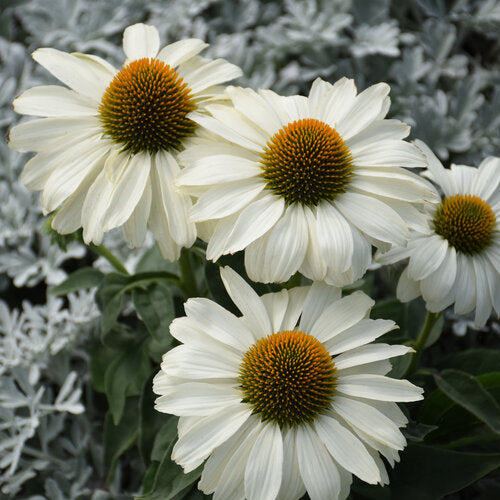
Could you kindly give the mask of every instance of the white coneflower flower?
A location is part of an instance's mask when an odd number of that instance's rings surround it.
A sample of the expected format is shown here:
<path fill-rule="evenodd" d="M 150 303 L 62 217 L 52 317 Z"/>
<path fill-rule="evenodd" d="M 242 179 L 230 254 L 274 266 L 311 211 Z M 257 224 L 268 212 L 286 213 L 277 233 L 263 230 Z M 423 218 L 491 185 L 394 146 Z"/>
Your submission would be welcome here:
<path fill-rule="evenodd" d="M 427 156 L 429 164 L 429 176 L 442 190 L 444 199 L 428 208 L 427 218 L 431 231 L 426 234 L 414 233 L 406 248 L 392 250 L 380 256 L 378 260 L 383 263 L 391 263 L 409 257 L 409 264 L 402 273 L 397 290 L 398 299 L 405 302 L 422 295 L 430 312 L 438 312 L 453 304 L 455 313 L 465 314 L 475 309 L 475 326 L 480 327 L 485 324 L 493 308 L 500 315 L 500 192 L 498 188 L 500 181 L 500 158 L 490 157 L 484 160 L 478 168 L 453 164 L 449 170 L 444 168 L 437 158 L 423 142 L 415 141 Z"/>
<path fill-rule="evenodd" d="M 248 274 L 255 281 L 274 282 L 285 281 L 297 271 L 314 280 L 323 280 L 338 286 L 349 284 L 363 275 L 371 261 L 371 245 L 386 247 L 392 244 L 406 244 L 409 227 L 420 227 L 420 214 L 412 204 L 424 202 L 434 196 L 432 190 L 416 175 L 400 167 L 425 167 L 424 156 L 417 148 L 403 140 L 410 128 L 399 120 L 384 120 L 389 107 L 389 85 L 382 83 L 370 87 L 358 95 L 353 80 L 342 78 L 334 86 L 319 79 L 313 83 L 309 96 L 282 97 L 271 91 L 229 87 L 226 91 L 234 106 L 208 105 L 211 116 L 192 113 L 191 118 L 214 134 L 215 140 L 204 140 L 181 156 L 186 166 L 176 182 L 199 199 L 192 211 L 192 221 L 210 221 L 214 228 L 208 242 L 207 257 L 215 261 L 221 255 L 245 249 L 245 263 Z"/>
<path fill-rule="evenodd" d="M 367 315 L 374 302 L 360 291 L 340 299 L 340 290 L 321 283 L 260 296 L 231 268 L 223 268 L 221 275 L 229 295 L 243 314 L 239 318 L 210 300 L 203 298 L 190 299 L 185 303 L 186 316 L 173 321 L 170 332 L 182 344 L 164 355 L 161 370 L 154 379 L 153 390 L 161 396 L 155 402 L 159 411 L 180 416 L 178 427 L 179 437 L 171 457 L 188 472 L 205 462 L 199 488 L 216 499 L 299 499 L 306 491 L 312 500 L 347 498 L 353 475 L 369 483 L 388 483 L 388 476 L 379 452 L 393 465 L 406 442 L 399 429 L 408 422 L 394 401 L 413 401 L 421 399 L 422 390 L 405 380 L 396 380 L 385 376 L 391 369 L 389 358 L 411 352 L 410 347 L 369 343 L 396 326 L 393 321 L 368 319 Z"/>
<path fill-rule="evenodd" d="M 143 245 L 147 224 L 151 229 L 164 256 L 172 260 L 178 257 L 182 246 L 191 246 L 196 237 L 196 227 L 187 219 L 191 203 L 189 196 L 175 192 L 173 180 L 180 170 L 177 157 L 198 126 L 188 117 L 191 111 L 203 112 L 207 102 L 221 93 L 217 85 L 241 75 L 240 69 L 224 60 L 207 60 L 196 55 L 208 45 L 197 39 L 180 40 L 159 50 L 159 36 L 155 27 L 137 23 L 125 29 L 122 46 L 128 59 L 119 71 L 99 57 L 78 53 L 70 54 L 51 48 L 38 49 L 33 54 L 34 59 L 70 88 L 51 85 L 29 89 L 14 101 L 14 109 L 19 113 L 45 117 L 16 126 L 10 131 L 9 146 L 20 151 L 34 151 L 39 153 L 26 164 L 22 178 L 27 187 L 42 191 L 42 202 L 45 213 L 58 209 L 53 221 L 53 228 L 65 235 L 83 226 L 84 241 L 98 244 L 102 241 L 103 233 L 121 225 L 125 238 L 131 247 Z"/>

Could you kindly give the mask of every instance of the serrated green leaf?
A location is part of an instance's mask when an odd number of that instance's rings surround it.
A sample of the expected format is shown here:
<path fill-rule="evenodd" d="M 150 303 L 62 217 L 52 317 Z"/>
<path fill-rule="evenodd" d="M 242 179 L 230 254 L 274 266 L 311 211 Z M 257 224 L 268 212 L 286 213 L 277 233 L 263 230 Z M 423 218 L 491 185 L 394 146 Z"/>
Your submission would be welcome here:
<path fill-rule="evenodd" d="M 452 400 L 467 410 L 488 426 L 492 430 L 497 433 L 500 433 L 500 407 L 493 398 L 474 377 L 464 372 L 449 369 L 434 375 L 437 386 Z"/>
<path fill-rule="evenodd" d="M 114 423 L 113 418 L 109 411 L 106 415 L 104 425 L 104 463 L 109 467 L 108 478 L 109 483 L 112 479 L 119 457 L 134 444 L 138 436 L 139 430 L 139 413 L 137 410 L 138 398 L 129 398 L 123 416 L 118 425 Z"/>
<path fill-rule="evenodd" d="M 392 498 L 410 500 L 435 500 L 440 499 L 447 495 L 462 489 L 500 467 L 500 453 L 469 453 L 453 451 L 423 445 L 411 444 L 402 454 L 401 463 L 396 465 L 390 485 Z"/>
<path fill-rule="evenodd" d="M 50 289 L 49 294 L 56 296 L 67 295 L 67 294 L 80 290 L 92 288 L 100 285 L 105 275 L 100 271 L 94 268 L 88 267 L 84 267 L 70 274 L 66 280 L 60 284 Z"/>

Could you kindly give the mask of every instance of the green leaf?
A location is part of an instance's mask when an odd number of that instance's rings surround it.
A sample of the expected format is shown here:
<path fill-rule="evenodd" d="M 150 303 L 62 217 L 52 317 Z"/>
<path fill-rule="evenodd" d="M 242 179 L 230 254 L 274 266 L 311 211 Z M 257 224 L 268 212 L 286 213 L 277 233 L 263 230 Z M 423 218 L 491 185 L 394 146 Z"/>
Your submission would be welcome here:
<path fill-rule="evenodd" d="M 66 280 L 60 284 L 50 289 L 49 294 L 57 296 L 65 295 L 79 290 L 92 288 L 100 285 L 105 275 L 99 270 L 89 267 L 84 267 L 70 274 Z"/>
<path fill-rule="evenodd" d="M 111 482 L 120 456 L 134 444 L 138 436 L 139 430 L 139 413 L 137 410 L 138 398 L 130 398 L 127 402 L 123 417 L 118 424 L 114 423 L 110 411 L 106 415 L 104 425 L 104 463 L 110 468 L 107 481 Z"/>
<path fill-rule="evenodd" d="M 484 423 L 492 430 L 497 433 L 500 433 L 500 407 L 493 398 L 474 377 L 466 373 L 457 370 L 449 369 L 433 376 L 437 385 L 448 397 L 459 405 L 466 409 Z"/>
<path fill-rule="evenodd" d="M 185 475 L 181 467 L 171 460 L 171 455 L 173 446 L 173 442 L 165 451 L 161 461 L 158 467 L 152 489 L 147 493 L 136 498 L 136 500 L 170 500 L 196 481 L 200 476 L 203 469 L 203 465 Z"/>
<path fill-rule="evenodd" d="M 157 283 L 153 282 L 144 288 L 133 288 L 132 296 L 135 307 L 141 318 L 145 324 L 148 331 L 158 343 L 171 343 L 172 339 L 169 332 L 169 325 L 175 317 L 175 312 L 173 299 L 171 291 L 168 286 L 162 283 Z"/>
<path fill-rule="evenodd" d="M 486 373 L 498 371 L 500 367 L 500 350 L 478 348 L 480 349 L 472 349 L 454 354 L 443 359 L 440 365 L 441 368 L 452 368 L 459 369 L 472 375 L 478 375 Z"/>
<path fill-rule="evenodd" d="M 92 385 L 95 391 L 102 393 L 105 393 L 105 375 L 106 371 L 116 356 L 116 352 L 106 347 L 99 343 L 90 349 L 90 356 L 89 367 Z"/>
<path fill-rule="evenodd" d="M 143 383 L 150 373 L 150 364 L 149 359 L 145 351 L 139 346 L 134 346 L 115 358 L 106 370 L 104 383 L 105 387 L 105 391 L 114 424 L 118 425 L 122 417 L 125 404 L 126 396 L 136 395 L 140 394 Z"/>
<path fill-rule="evenodd" d="M 161 429 L 164 424 L 166 419 L 170 421 L 169 417 L 155 409 L 154 402 L 157 396 L 153 392 L 152 388 L 154 373 L 144 382 L 139 405 L 140 415 L 139 436 L 138 445 L 142 458 L 145 464 L 149 464 L 152 460 L 151 455 L 155 441 L 161 432 Z M 173 426 L 175 434 L 173 438 L 175 440 L 176 432 L 176 425 L 177 419 L 173 419 Z M 162 452 L 159 459 L 161 458 Z"/>
<path fill-rule="evenodd" d="M 96 299 L 102 313 L 101 322 L 101 329 L 103 335 L 113 328 L 122 309 L 123 301 L 123 296 L 130 281 L 130 277 L 116 273 L 111 273 L 106 275 L 99 288 L 96 295 Z"/>
<path fill-rule="evenodd" d="M 441 314 L 433 325 L 425 343 L 424 348 L 428 348 L 429 347 L 439 340 L 443 330 L 444 322 L 444 316 L 445 315 Z"/>
<path fill-rule="evenodd" d="M 500 467 L 500 453 L 468 453 L 452 451 L 423 445 L 412 444 L 403 452 L 401 463 L 396 465 L 391 482 L 392 498 L 410 500 L 435 500 L 440 499 L 447 495 L 462 489 Z"/>
<path fill-rule="evenodd" d="M 403 429 L 403 433 L 408 440 L 416 442 L 421 442 L 425 439 L 426 435 L 438 428 L 437 426 L 433 425 L 429 425 L 421 423 L 415 422 L 410 422 L 407 427 Z"/>

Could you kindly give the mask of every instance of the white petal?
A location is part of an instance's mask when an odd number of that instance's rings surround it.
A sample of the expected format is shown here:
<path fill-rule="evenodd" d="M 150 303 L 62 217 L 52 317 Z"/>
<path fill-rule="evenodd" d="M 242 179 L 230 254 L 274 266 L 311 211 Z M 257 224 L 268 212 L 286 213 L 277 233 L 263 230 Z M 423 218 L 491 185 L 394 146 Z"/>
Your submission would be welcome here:
<path fill-rule="evenodd" d="M 357 92 L 354 80 L 345 78 L 341 78 L 332 86 L 328 97 L 328 101 L 324 103 L 323 111 L 321 120 L 329 124 L 335 128 L 336 124 L 348 113 L 355 101 L 356 94 Z"/>
<path fill-rule="evenodd" d="M 124 238 L 131 248 L 140 248 L 143 244 L 146 236 L 147 228 L 147 222 L 149 217 L 151 205 L 151 186 L 149 180 L 144 190 L 143 194 L 136 207 L 129 218 L 122 227 Z"/>
<path fill-rule="evenodd" d="M 248 126 L 243 128 L 240 117 L 239 123 L 234 123 L 238 118 L 234 109 L 232 114 L 230 109 L 224 110 L 228 120 L 221 121 L 222 116 L 217 116 L 217 120 L 213 117 L 204 114 L 193 112 L 189 113 L 189 118 L 201 126 L 216 134 L 230 142 L 260 154 L 266 142 L 266 138 L 258 136 L 251 139 L 246 137 L 251 133 L 255 136 L 257 132 Z M 215 115 L 217 108 L 214 106 L 208 106 L 205 108 Z M 230 122 L 225 124 L 225 121 Z"/>
<path fill-rule="evenodd" d="M 487 271 L 481 258 L 472 258 L 472 260 L 474 267 L 474 271 L 476 278 L 476 305 L 475 320 L 474 322 L 476 327 L 483 327 L 491 314 L 492 304 L 488 286 L 488 280 L 486 276 Z"/>
<path fill-rule="evenodd" d="M 126 28 L 123 35 L 123 49 L 129 61 L 145 58 L 154 58 L 158 53 L 160 41 L 157 29 L 153 26 L 146 25 L 141 23 L 137 23 Z"/>
<path fill-rule="evenodd" d="M 356 170 L 356 174 L 351 183 L 351 187 L 366 193 L 406 201 L 413 203 L 439 200 L 439 196 L 433 187 L 423 179 L 410 171 L 406 171 L 398 167 L 390 167 L 383 169 L 368 168 L 364 169 L 360 168 Z"/>
<path fill-rule="evenodd" d="M 309 333 L 317 338 L 320 342 L 325 342 L 354 325 L 364 318 L 375 302 L 363 292 L 357 291 L 335 302 L 325 309 L 319 317 L 314 323 Z"/>
<path fill-rule="evenodd" d="M 325 81 L 318 77 L 313 82 L 310 89 L 308 98 L 309 100 L 309 105 L 311 112 L 313 116 L 319 119 L 322 114 L 325 101 L 328 97 L 328 94 L 332 87 L 330 83 L 325 82 Z"/>
<path fill-rule="evenodd" d="M 167 352 L 164 356 L 161 366 L 163 371 L 169 375 L 177 377 L 189 377 L 193 379 L 198 379 L 237 378 L 241 357 L 231 350 L 213 342 L 208 343 L 204 348 L 197 345 L 181 345 Z"/>
<path fill-rule="evenodd" d="M 303 210 L 301 204 L 293 204 L 286 209 L 285 213 L 271 231 L 265 253 L 263 274 L 266 282 L 285 282 L 298 270 L 305 256 L 308 242 L 308 231 Z"/>
<path fill-rule="evenodd" d="M 243 327 L 241 323 L 236 316 L 218 304 L 206 298 L 190 298 L 184 305 L 185 310 L 187 315 L 196 321 L 200 326 L 204 328 L 205 333 L 221 343 L 229 345 L 234 348 L 244 352 L 254 343 L 254 339 L 251 333 Z"/>
<path fill-rule="evenodd" d="M 422 152 L 425 156 L 427 167 L 433 180 L 440 185 L 444 192 L 445 196 L 449 196 L 454 190 L 454 189 L 447 172 L 439 160 L 429 147 L 422 141 L 417 139 L 414 143 Z"/>
<path fill-rule="evenodd" d="M 344 272 L 351 266 L 353 253 L 353 239 L 351 230 L 349 225 L 345 219 L 334 207 L 330 202 L 321 202 L 317 208 L 317 234 L 319 246 L 321 252 L 324 260 L 329 263 L 332 270 L 337 273 Z"/>
<path fill-rule="evenodd" d="M 283 462 L 283 443 L 281 433 L 278 425 L 270 423 L 264 425 L 255 443 L 249 456 L 245 473 L 245 493 L 248 500 L 274 499 L 279 491 L 281 483 Z"/>
<path fill-rule="evenodd" d="M 300 474 L 299 466 L 297 456 L 295 433 L 292 429 L 284 430 L 283 445 L 283 473 L 280 490 L 276 500 L 293 500 L 301 498 L 305 494 L 306 490 Z"/>
<path fill-rule="evenodd" d="M 309 242 L 304 261 L 298 271 L 314 281 L 323 281 L 327 272 L 327 264 L 321 254 L 319 247 L 319 240 L 317 232 L 317 217 L 309 207 L 305 206 L 304 209 L 304 213 L 307 219 L 309 231 Z"/>
<path fill-rule="evenodd" d="M 327 416 L 322 416 L 315 420 L 315 427 L 319 437 L 329 452 L 338 463 L 349 471 L 357 476 L 364 481 L 374 485 L 381 480 L 379 471 L 377 466 L 361 441 L 357 438 L 347 429 L 334 419 Z"/>
<path fill-rule="evenodd" d="M 98 244 L 102 243 L 103 233 L 103 226 L 107 208 L 109 204 L 114 185 L 108 177 L 108 172 L 111 164 L 115 164 L 115 170 L 124 169 L 129 161 L 128 155 L 124 154 L 120 154 L 117 150 L 112 150 L 107 158 L 103 168 L 89 189 L 82 208 L 81 220 L 83 228 L 83 236 L 84 240 L 87 244 L 91 242 Z"/>
<path fill-rule="evenodd" d="M 456 250 L 452 247 L 448 246 L 444 260 L 437 269 L 420 283 L 420 287 L 423 297 L 426 302 L 435 302 L 446 296 L 453 286 L 455 282 L 457 266 Z"/>
<path fill-rule="evenodd" d="M 233 270 L 226 266 L 220 270 L 222 280 L 227 291 L 232 300 L 248 321 L 248 325 L 252 330 L 257 338 L 263 337 L 272 333 L 272 327 L 271 322 L 265 307 L 260 298 L 250 285 Z"/>
<path fill-rule="evenodd" d="M 296 428 L 296 445 L 298 462 L 300 471 L 303 481 L 311 500 L 325 500 L 327 499 L 336 500 L 340 492 L 340 476 L 337 468 L 331 456 L 328 452 L 316 433 L 310 426 L 305 424 Z"/>
<path fill-rule="evenodd" d="M 335 413 L 341 416 L 351 427 L 359 429 L 373 439 L 393 448 L 401 450 L 405 447 L 406 443 L 405 439 L 394 422 L 370 405 L 365 403 L 340 396 L 336 396 L 332 404 Z"/>
<path fill-rule="evenodd" d="M 228 87 L 226 92 L 231 98 L 236 109 L 264 131 L 271 137 L 282 127 L 281 121 L 274 111 L 260 95 L 251 89 L 238 87 Z"/>
<path fill-rule="evenodd" d="M 370 374 L 372 375 L 346 375 L 339 379 L 337 387 L 337 391 L 347 395 L 385 401 L 396 401 L 400 402 L 409 401 L 414 401 L 422 399 L 422 389 L 412 384 L 406 380 L 398 380 L 383 376 Z"/>
<path fill-rule="evenodd" d="M 259 179 L 249 179 L 234 183 L 215 187 L 210 189 L 199 197 L 191 212 L 191 221 L 196 222 L 211 219 L 217 219 L 225 217 L 238 211 L 247 205 L 265 188 L 265 184 Z"/>
<path fill-rule="evenodd" d="M 99 123 L 95 117 L 80 117 L 76 118 L 56 117 L 54 118 L 50 117 L 29 121 L 15 126 L 8 133 L 9 147 L 18 151 L 48 151 L 52 149 L 58 149 L 62 146 L 78 139 L 85 140 L 92 136 L 100 136 L 100 127 Z"/>
<path fill-rule="evenodd" d="M 354 164 L 358 167 L 391 167 L 424 168 L 426 164 L 423 154 L 414 145 L 404 141 L 396 140 L 385 140 L 374 144 L 354 145 L 350 150 L 354 160 Z"/>
<path fill-rule="evenodd" d="M 191 38 L 177 41 L 161 49 L 157 56 L 158 59 L 173 67 L 175 67 L 193 57 L 206 48 L 208 44 L 198 39 Z"/>
<path fill-rule="evenodd" d="M 440 266 L 447 254 L 448 243 L 440 236 L 435 234 L 427 238 L 423 238 L 410 242 L 408 246 L 411 250 L 410 259 L 408 269 L 408 276 L 412 279 L 417 281 L 426 278 Z"/>
<path fill-rule="evenodd" d="M 64 87 L 53 85 L 35 87 L 27 90 L 14 100 L 13 105 L 14 109 L 17 113 L 48 117 L 53 116 L 93 116 L 99 114 L 94 101 Z"/>
<path fill-rule="evenodd" d="M 300 330 L 306 333 L 310 332 L 318 318 L 320 317 L 324 310 L 340 299 L 341 295 L 340 289 L 325 284 L 321 282 L 314 282 L 310 289 L 303 307 L 303 311 L 300 322 L 299 327 Z"/>
<path fill-rule="evenodd" d="M 183 466 L 185 473 L 189 472 L 197 467 L 196 463 L 201 463 L 212 451 L 215 448 L 231 437 L 249 417 L 251 410 L 238 403 L 233 406 L 229 406 L 220 412 L 201 419 L 195 424 L 191 428 L 181 439 L 181 436 L 173 448 L 172 459 Z"/>
<path fill-rule="evenodd" d="M 409 236 L 408 228 L 401 217 L 386 204 L 375 198 L 352 192 L 345 192 L 335 201 L 335 205 L 345 217 L 360 230 L 375 239 L 394 244 L 404 246 Z"/>
<path fill-rule="evenodd" d="M 287 308 L 283 318 L 282 323 L 279 329 L 282 330 L 293 330 L 297 327 L 298 320 L 305 306 L 304 305 L 310 291 L 311 287 L 307 287 L 297 287 L 290 290 L 288 292 L 289 299 Z"/>
<path fill-rule="evenodd" d="M 212 384 L 200 382 L 192 382 L 183 384 L 156 399 L 155 404 L 155 409 L 160 412 L 173 414 L 179 416 L 204 416 L 213 414 L 223 410 L 227 407 L 240 403 L 242 396 L 241 391 L 226 384 Z"/>
<path fill-rule="evenodd" d="M 221 255 L 227 253 L 227 249 L 229 244 L 229 239 L 233 231 L 235 223 L 239 214 L 237 213 L 227 217 L 213 221 L 206 222 L 202 224 L 214 223 L 214 228 L 209 235 L 208 244 L 206 251 L 206 258 L 213 261 L 218 260 Z M 200 223 L 196 225 L 199 227 Z"/>
<path fill-rule="evenodd" d="M 496 310 L 498 315 L 500 315 L 500 276 L 496 271 L 493 265 L 484 257 L 482 259 L 482 265 L 485 271 L 485 275 L 488 282 L 488 286 L 492 307 Z"/>
<path fill-rule="evenodd" d="M 262 426 L 261 424 L 250 417 L 230 439 L 215 449 L 205 464 L 202 477 L 197 487 L 207 494 L 214 492 L 213 500 L 244 500 L 245 496 L 244 487 L 244 474 L 250 452 Z"/>
<path fill-rule="evenodd" d="M 392 345 L 377 343 L 362 346 L 339 355 L 334 360 L 337 370 L 343 370 L 347 368 L 386 359 L 393 357 L 400 356 L 413 351 L 410 347 L 402 345 Z"/>
<path fill-rule="evenodd" d="M 108 86 L 114 75 L 109 69 L 96 61 L 83 55 L 79 57 L 75 54 L 70 54 L 51 48 L 41 48 L 32 53 L 33 58 L 54 76 L 72 89 L 98 103 L 101 99 L 104 92 Z"/>
<path fill-rule="evenodd" d="M 154 158 L 154 166 L 160 186 L 157 194 L 161 194 L 161 201 L 168 220 L 169 233 L 177 244 L 186 247 L 190 247 L 194 242 L 196 238 L 196 228 L 194 223 L 189 220 L 189 211 L 192 205 L 191 199 L 187 194 L 176 191 L 174 179 L 181 170 L 175 158 L 169 152 L 158 152 Z"/>
<path fill-rule="evenodd" d="M 399 301 L 404 302 L 408 302 L 420 296 L 420 288 L 418 283 L 410 278 L 408 274 L 408 265 L 403 271 L 399 279 L 396 291 L 396 295 Z"/>
<path fill-rule="evenodd" d="M 475 194 L 487 202 L 491 196 L 498 192 L 498 186 L 500 182 L 500 158 L 496 157 L 489 157 L 482 161 L 478 169 L 478 174 L 476 177 L 472 190 L 473 194 Z"/>
<path fill-rule="evenodd" d="M 56 169 L 52 173 L 48 179 L 42 195 L 42 204 L 45 210 L 50 212 L 56 208 L 75 191 L 88 174 L 100 161 L 107 153 L 109 148 L 107 143 L 97 142 L 91 138 L 69 152 L 66 158 L 66 163 L 61 165 Z"/>
<path fill-rule="evenodd" d="M 375 120 L 378 116 L 385 99 L 389 95 L 390 87 L 385 83 L 379 83 L 369 87 L 357 96 L 354 101 L 353 105 L 343 119 L 337 121 L 336 128 L 345 140 L 354 136 Z"/>
<path fill-rule="evenodd" d="M 212 86 L 220 84 L 234 79 L 242 75 L 241 69 L 237 66 L 228 62 L 223 59 L 215 59 L 200 66 L 195 70 L 184 76 L 184 79 L 188 82 L 190 90 L 195 95 Z"/>
<path fill-rule="evenodd" d="M 263 295 L 261 299 L 266 309 L 272 324 L 272 331 L 277 332 L 281 331 L 281 326 L 288 304 L 288 290 L 284 289 L 278 292 L 274 292 Z"/>
<path fill-rule="evenodd" d="M 206 156 L 197 160 L 193 166 L 182 170 L 176 180 L 179 185 L 195 186 L 216 184 L 237 181 L 257 176 L 262 173 L 262 169 L 256 162 L 245 158 L 232 155 L 221 154 L 221 155 Z"/>
<path fill-rule="evenodd" d="M 299 113 L 295 104 L 289 97 L 279 95 L 272 91 L 259 89 L 259 94 L 269 105 L 275 113 L 283 126 L 302 118 Z"/>
<path fill-rule="evenodd" d="M 234 224 L 225 253 L 233 253 L 245 248 L 251 243 L 270 230 L 281 217 L 285 208 L 284 199 L 271 195 L 264 195 L 263 197 L 251 203 L 240 212 Z"/>
<path fill-rule="evenodd" d="M 149 153 L 139 153 L 130 158 L 128 164 L 115 184 L 106 213 L 106 220 L 104 220 L 104 232 L 121 225 L 128 220 L 141 198 L 146 188 L 150 173 L 151 165 L 151 157 Z"/>
<path fill-rule="evenodd" d="M 325 343 L 325 347 L 331 355 L 335 355 L 371 342 L 391 330 L 399 327 L 391 320 L 375 319 L 363 319 L 350 328 L 332 338 Z"/>
<path fill-rule="evenodd" d="M 350 148 L 357 148 L 362 149 L 369 148 L 371 144 L 386 140 L 401 140 L 408 136 L 410 132 L 410 126 L 398 120 L 391 119 L 389 120 L 379 120 L 372 123 L 353 137 L 345 141 L 347 146 Z"/>
<path fill-rule="evenodd" d="M 95 171 L 91 171 L 83 181 L 79 187 L 63 204 L 56 213 L 52 221 L 52 228 L 61 234 L 69 234 L 79 229 L 82 224 L 82 213 L 83 205 L 89 189 L 93 182 L 94 182 L 98 172 L 104 167 L 104 162 L 101 161 L 101 166 L 96 165 Z"/>

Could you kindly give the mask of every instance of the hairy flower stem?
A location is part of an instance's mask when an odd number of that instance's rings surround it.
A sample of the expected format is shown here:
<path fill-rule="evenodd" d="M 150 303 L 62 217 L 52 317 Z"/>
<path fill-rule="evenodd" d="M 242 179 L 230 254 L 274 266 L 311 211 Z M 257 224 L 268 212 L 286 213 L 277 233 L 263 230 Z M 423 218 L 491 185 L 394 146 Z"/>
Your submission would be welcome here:
<path fill-rule="evenodd" d="M 426 343 L 430 333 L 433 327 L 439 318 L 441 313 L 433 313 L 428 311 L 422 328 L 417 339 L 413 345 L 415 352 L 413 355 L 411 362 L 403 378 L 405 378 L 410 375 L 415 371 L 420 359 L 422 353 L 425 348 Z"/>
<path fill-rule="evenodd" d="M 181 275 L 181 279 L 180 288 L 186 293 L 187 297 L 195 297 L 199 296 L 198 288 L 192 266 L 190 258 L 190 252 L 186 248 L 182 249 L 180 257 L 178 261 Z"/>
<path fill-rule="evenodd" d="M 108 249 L 102 245 L 96 245 L 90 244 L 89 248 L 99 255 L 103 257 L 119 272 L 125 274 L 129 274 L 127 270 L 116 256 Z"/>

